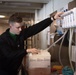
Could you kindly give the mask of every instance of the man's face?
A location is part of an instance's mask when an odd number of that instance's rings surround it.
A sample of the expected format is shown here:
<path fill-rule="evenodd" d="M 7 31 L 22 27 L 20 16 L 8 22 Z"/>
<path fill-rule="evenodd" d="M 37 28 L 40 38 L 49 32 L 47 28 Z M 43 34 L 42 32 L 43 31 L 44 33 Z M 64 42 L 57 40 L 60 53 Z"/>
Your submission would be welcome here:
<path fill-rule="evenodd" d="M 22 28 L 22 23 L 13 22 L 15 23 L 11 23 L 10 26 L 10 32 L 14 34 L 19 35 L 22 29 L 21 26 Z"/>

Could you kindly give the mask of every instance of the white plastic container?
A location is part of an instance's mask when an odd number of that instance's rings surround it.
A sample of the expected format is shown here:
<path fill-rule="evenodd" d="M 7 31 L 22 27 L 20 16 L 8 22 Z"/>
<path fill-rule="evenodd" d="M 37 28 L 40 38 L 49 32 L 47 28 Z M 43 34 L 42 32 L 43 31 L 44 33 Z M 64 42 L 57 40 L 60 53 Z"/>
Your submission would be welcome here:
<path fill-rule="evenodd" d="M 27 57 L 27 63 L 25 64 L 29 65 L 27 67 L 29 74 L 30 75 L 50 75 L 51 71 L 51 61 L 50 63 L 51 59 L 51 56 L 49 52 L 45 50 L 40 50 L 42 51 L 38 54 L 28 54 Z"/>

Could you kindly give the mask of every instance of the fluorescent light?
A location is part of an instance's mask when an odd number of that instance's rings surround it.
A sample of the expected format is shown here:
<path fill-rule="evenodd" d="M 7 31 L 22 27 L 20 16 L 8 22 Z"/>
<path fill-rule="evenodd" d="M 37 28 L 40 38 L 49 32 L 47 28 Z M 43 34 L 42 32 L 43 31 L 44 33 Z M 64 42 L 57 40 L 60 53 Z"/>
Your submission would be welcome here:
<path fill-rule="evenodd" d="M 5 16 L 4 15 L 0 15 L 0 18 L 4 18 Z"/>

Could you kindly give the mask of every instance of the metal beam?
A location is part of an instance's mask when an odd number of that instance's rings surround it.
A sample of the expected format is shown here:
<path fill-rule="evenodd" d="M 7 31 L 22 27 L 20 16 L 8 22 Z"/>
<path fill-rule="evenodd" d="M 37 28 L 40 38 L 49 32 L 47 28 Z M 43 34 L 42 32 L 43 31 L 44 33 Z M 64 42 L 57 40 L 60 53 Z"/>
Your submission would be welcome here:
<path fill-rule="evenodd" d="M 13 6 L 15 5 L 12 6 L 0 5 L 0 9 L 6 9 L 4 10 L 9 9 L 29 9 L 27 10 L 31 9 L 29 10 L 41 9 L 43 7 L 39 6 L 32 6 L 28 7 L 24 6 L 23 7 L 19 6 Z"/>
<path fill-rule="evenodd" d="M 15 9 L 9 8 L 11 9 L 6 8 L 8 9 L 4 8 L 6 9 L 0 9 L 0 13 L 11 13 L 20 12 L 31 13 L 35 13 L 35 10 L 31 10 L 27 9 L 29 10 L 25 9 Z"/>
<path fill-rule="evenodd" d="M 25 2 L 29 2 L 40 3 L 47 3 L 51 0 L 0 0 L 0 2 L 5 1 L 16 1 L 21 2 L 21 1 Z"/>

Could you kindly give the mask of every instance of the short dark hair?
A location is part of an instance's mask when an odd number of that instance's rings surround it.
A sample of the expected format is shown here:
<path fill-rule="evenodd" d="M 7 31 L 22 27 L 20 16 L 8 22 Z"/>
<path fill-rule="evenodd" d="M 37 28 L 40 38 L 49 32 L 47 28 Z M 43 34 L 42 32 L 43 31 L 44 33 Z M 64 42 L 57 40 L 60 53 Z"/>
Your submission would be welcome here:
<path fill-rule="evenodd" d="M 9 21 L 9 23 L 17 22 L 20 23 L 22 22 L 22 18 L 18 13 L 14 13 L 14 14 L 10 16 Z"/>

